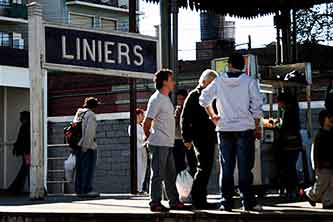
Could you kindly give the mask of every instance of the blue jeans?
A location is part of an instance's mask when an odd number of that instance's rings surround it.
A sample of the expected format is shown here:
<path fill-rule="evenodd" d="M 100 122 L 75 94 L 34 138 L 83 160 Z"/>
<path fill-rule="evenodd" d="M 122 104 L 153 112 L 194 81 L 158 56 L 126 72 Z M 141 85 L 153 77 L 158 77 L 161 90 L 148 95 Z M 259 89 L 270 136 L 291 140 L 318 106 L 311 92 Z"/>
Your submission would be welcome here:
<path fill-rule="evenodd" d="M 93 191 L 93 183 L 97 157 L 97 151 L 95 150 L 89 149 L 85 152 L 81 151 L 77 151 L 75 155 L 76 155 L 76 173 L 75 188 L 75 192 L 78 194 L 86 194 Z"/>
<path fill-rule="evenodd" d="M 239 187 L 241 194 L 241 203 L 245 208 L 249 208 L 253 207 L 255 203 L 254 196 L 252 193 L 251 188 L 253 181 L 253 177 L 252 170 L 254 166 L 255 152 L 255 133 L 252 129 L 247 131 L 235 132 L 218 132 L 219 139 L 221 164 L 221 173 L 220 177 L 221 181 L 222 203 L 225 207 L 233 207 L 233 202 L 232 198 L 235 190 L 234 187 L 234 172 L 237 158 L 239 174 Z"/>

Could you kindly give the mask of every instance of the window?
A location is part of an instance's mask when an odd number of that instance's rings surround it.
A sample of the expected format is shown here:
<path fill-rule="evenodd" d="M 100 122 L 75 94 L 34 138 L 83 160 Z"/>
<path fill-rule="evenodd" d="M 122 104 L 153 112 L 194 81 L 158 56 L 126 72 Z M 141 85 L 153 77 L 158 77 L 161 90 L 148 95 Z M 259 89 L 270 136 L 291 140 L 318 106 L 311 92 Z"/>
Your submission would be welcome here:
<path fill-rule="evenodd" d="M 105 18 L 101 18 L 101 29 L 106 31 L 110 31 L 118 29 L 117 28 L 117 21 L 113 19 Z"/>
<path fill-rule="evenodd" d="M 22 38 L 22 34 L 20 33 L 13 33 L 13 48 L 22 49 L 24 49 L 24 39 Z"/>
<path fill-rule="evenodd" d="M 15 4 L 23 4 L 23 1 L 21 0 L 12 0 L 12 3 Z"/>
<path fill-rule="evenodd" d="M 11 46 L 10 35 L 9 33 L 0 32 L 0 46 L 9 47 Z"/>
<path fill-rule="evenodd" d="M 10 0 L 0 0 L 0 7 L 5 7 L 10 5 Z"/>
<path fill-rule="evenodd" d="M 93 16 L 88 16 L 74 13 L 70 13 L 70 24 L 71 24 L 85 28 L 92 28 L 94 25 L 94 21 Z"/>

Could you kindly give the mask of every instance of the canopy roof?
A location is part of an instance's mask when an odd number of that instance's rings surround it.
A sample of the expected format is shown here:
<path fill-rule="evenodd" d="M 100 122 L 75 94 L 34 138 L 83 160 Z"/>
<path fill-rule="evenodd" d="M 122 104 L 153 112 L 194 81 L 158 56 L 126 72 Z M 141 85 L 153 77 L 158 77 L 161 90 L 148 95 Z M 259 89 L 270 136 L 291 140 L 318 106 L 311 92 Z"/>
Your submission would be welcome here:
<path fill-rule="evenodd" d="M 246 0 L 207 0 L 176 0 L 180 7 L 194 9 L 204 11 L 208 11 L 213 12 L 218 14 L 227 15 L 245 18 L 249 18 L 266 15 L 274 13 L 278 10 L 289 9 L 298 9 L 310 7 L 316 4 L 328 3 L 333 2 L 333 0 Z M 144 1 L 157 3 L 161 0 L 146 0 Z"/>

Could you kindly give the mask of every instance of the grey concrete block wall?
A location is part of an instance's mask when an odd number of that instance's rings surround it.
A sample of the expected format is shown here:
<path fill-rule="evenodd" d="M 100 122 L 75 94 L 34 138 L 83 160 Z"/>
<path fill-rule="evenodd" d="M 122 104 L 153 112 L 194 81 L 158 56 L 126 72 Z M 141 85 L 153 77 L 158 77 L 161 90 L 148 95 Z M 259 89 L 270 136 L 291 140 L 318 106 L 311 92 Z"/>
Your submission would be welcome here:
<path fill-rule="evenodd" d="M 104 120 L 98 121 L 97 134 L 98 153 L 96 173 L 94 183 L 96 191 L 104 193 L 130 193 L 130 140 L 128 134 L 128 130 L 129 120 Z M 63 129 L 68 123 L 48 123 L 48 144 L 64 144 Z M 210 193 L 218 193 L 218 177 L 216 165 L 215 165 L 211 175 L 211 180 L 209 186 Z M 49 148 L 49 157 L 62 156 L 69 156 L 68 152 L 60 149 L 53 149 Z M 49 168 L 56 169 L 61 169 L 63 166 L 63 161 L 49 161 Z M 50 192 L 59 192 L 60 188 L 60 185 L 49 185 L 50 189 Z M 51 180 L 59 178 L 59 174 L 48 178 Z"/>
<path fill-rule="evenodd" d="M 97 165 L 94 184 L 96 191 L 104 193 L 130 193 L 130 142 L 127 131 L 129 123 L 129 120 L 103 120 L 98 122 L 97 133 L 98 154 L 97 161 Z M 48 123 L 48 144 L 60 144 L 64 143 L 63 130 L 68 123 Z M 64 155 L 68 157 L 68 153 L 65 154 L 61 149 L 53 150 L 49 149 L 49 156 L 60 156 Z M 49 163 L 49 167 L 55 168 L 59 168 L 62 163 L 63 166 L 63 161 L 55 163 Z"/>

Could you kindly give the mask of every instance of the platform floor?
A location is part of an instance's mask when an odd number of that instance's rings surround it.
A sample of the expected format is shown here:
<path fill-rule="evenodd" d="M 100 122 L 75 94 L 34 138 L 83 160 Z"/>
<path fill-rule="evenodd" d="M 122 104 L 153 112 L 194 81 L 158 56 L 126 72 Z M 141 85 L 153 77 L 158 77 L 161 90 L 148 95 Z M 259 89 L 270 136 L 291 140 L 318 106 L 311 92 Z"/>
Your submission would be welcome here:
<path fill-rule="evenodd" d="M 308 202 L 289 202 L 277 196 L 269 196 L 259 201 L 263 206 L 263 212 L 245 212 L 235 209 L 233 212 L 213 211 L 204 210 L 200 211 L 171 211 L 168 213 L 154 213 L 150 212 L 148 207 L 149 197 L 130 195 L 102 194 L 101 197 L 94 199 L 80 199 L 74 196 L 54 196 L 49 197 L 44 201 L 31 201 L 24 197 L 9 197 L 4 196 L 0 197 L 0 221 L 4 222 L 9 221 L 86 221 L 115 221 L 119 222 L 132 221 L 166 221 L 170 222 L 177 221 L 218 221 L 226 219 L 228 221 L 286 221 L 290 222 L 295 221 L 333 221 L 333 210 L 327 210 L 321 209 L 321 204 L 317 204 L 316 208 L 311 207 Z M 211 195 L 209 199 L 210 202 L 218 202 L 220 197 Z"/>

